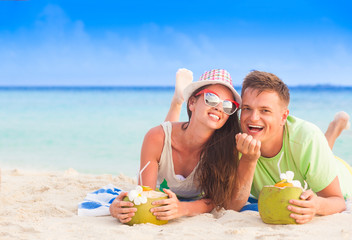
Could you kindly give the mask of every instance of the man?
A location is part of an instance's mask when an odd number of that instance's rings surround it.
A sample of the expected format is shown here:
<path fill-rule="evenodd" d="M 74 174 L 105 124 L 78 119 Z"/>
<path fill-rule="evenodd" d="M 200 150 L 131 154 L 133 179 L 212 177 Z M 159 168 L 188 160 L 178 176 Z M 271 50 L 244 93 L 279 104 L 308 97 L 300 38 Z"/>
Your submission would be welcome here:
<path fill-rule="evenodd" d="M 314 125 L 308 122 L 289 115 L 288 107 L 290 99 L 289 91 L 286 85 L 275 74 L 257 71 L 253 71 L 245 77 L 242 87 L 241 127 L 243 132 L 251 135 L 253 139 L 261 141 L 261 156 L 258 160 L 255 171 L 251 190 L 251 194 L 258 198 L 259 193 L 264 185 L 273 185 L 280 180 L 280 174 L 278 168 L 278 163 L 280 158 L 280 168 L 282 173 L 290 170 L 295 173 L 294 179 L 302 182 L 306 181 L 311 189 L 302 193 L 301 200 L 290 200 L 291 205 L 287 208 L 293 212 L 290 216 L 295 219 L 297 223 L 305 223 L 311 220 L 316 215 L 327 215 L 343 211 L 346 207 L 344 197 L 352 197 L 352 175 L 346 163 L 335 158 L 323 133 Z"/>

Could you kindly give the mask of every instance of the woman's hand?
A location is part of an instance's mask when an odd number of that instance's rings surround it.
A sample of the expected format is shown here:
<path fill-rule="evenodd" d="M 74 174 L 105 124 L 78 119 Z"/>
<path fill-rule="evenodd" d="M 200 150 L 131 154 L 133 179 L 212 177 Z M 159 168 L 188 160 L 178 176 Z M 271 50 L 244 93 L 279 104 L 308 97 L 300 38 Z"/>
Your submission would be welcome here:
<path fill-rule="evenodd" d="M 179 201 L 175 193 L 168 189 L 164 189 L 165 193 L 168 194 L 169 198 L 168 199 L 158 200 L 153 202 L 152 205 L 165 205 L 163 206 L 155 207 L 151 209 L 151 212 L 160 220 L 169 220 L 177 218 L 186 215 L 185 210 L 184 208 L 183 210 L 183 203 Z"/>
<path fill-rule="evenodd" d="M 242 157 L 247 160 L 251 161 L 255 161 L 259 158 L 261 154 L 260 149 L 261 145 L 261 141 L 259 140 L 254 139 L 252 136 L 245 133 L 238 133 L 236 136 L 236 147 L 238 151 L 242 153 Z"/>
<path fill-rule="evenodd" d="M 130 202 L 124 201 L 123 200 L 124 197 L 128 195 L 128 192 L 121 192 L 116 198 L 110 206 L 110 208 L 109 208 L 111 216 L 118 219 L 121 223 L 126 223 L 130 221 L 135 214 L 135 212 L 138 210 L 135 208 L 133 208 L 134 204 Z"/>
<path fill-rule="evenodd" d="M 289 204 L 293 204 L 288 206 L 288 210 L 294 212 L 290 214 L 290 217 L 296 220 L 297 223 L 301 224 L 306 223 L 312 220 L 316 214 L 319 207 L 319 198 L 312 190 L 308 190 L 304 192 L 303 192 L 300 197 L 303 200 L 297 200 L 293 199 L 289 200 Z"/>

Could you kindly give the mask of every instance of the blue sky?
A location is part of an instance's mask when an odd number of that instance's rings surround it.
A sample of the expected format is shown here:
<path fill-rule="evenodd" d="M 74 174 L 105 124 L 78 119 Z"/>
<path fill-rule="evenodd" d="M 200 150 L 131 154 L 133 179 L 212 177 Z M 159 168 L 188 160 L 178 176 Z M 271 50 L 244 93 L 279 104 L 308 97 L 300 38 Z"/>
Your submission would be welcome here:
<path fill-rule="evenodd" d="M 289 85 L 315 84 L 352 85 L 352 1 L 307 1 L 302 0 L 290 1 L 264 1 L 260 0 L 248 1 L 132 1 L 107 0 L 93 1 L 53 1 L 29 0 L 27 1 L 0 1 L 0 85 L 5 86 L 53 86 L 60 85 L 101 86 L 150 85 L 173 86 L 175 72 L 182 67 L 192 70 L 196 79 L 205 71 L 214 68 L 226 68 L 231 74 L 235 85 L 240 85 L 246 74 L 253 69 L 275 73 Z"/>

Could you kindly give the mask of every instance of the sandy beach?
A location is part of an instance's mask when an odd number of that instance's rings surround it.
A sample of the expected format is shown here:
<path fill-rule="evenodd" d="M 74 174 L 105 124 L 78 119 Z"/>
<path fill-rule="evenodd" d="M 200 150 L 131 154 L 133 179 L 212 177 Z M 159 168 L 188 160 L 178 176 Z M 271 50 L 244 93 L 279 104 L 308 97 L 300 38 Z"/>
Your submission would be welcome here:
<path fill-rule="evenodd" d="M 127 190 L 131 189 L 137 181 L 124 175 L 115 176 L 111 175 L 93 175 L 81 174 L 71 168 L 64 172 L 33 171 L 13 169 L 2 169 L 1 179 L 0 206 L 0 239 L 132 239 L 265 239 L 352 239 L 352 214 L 344 213 L 321 217 L 317 217 L 310 223 L 303 225 L 267 225 L 262 222 L 257 212 L 248 211 L 240 213 L 228 210 L 214 211 L 210 213 L 192 217 L 186 217 L 170 221 L 167 225 L 159 226 L 148 224 L 135 225 L 131 227 L 120 223 L 110 216 L 98 217 L 77 217 L 77 204 L 83 200 L 87 193 L 94 191 L 110 183 L 122 189 Z"/>

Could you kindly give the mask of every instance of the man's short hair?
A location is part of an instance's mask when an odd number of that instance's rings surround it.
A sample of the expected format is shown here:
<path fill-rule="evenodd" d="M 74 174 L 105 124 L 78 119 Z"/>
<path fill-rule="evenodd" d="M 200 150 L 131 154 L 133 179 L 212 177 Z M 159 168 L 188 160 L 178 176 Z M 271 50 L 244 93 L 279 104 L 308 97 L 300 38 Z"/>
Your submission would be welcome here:
<path fill-rule="evenodd" d="M 243 82 L 241 92 L 242 98 L 244 93 L 247 88 L 251 88 L 257 90 L 258 90 L 258 94 L 259 94 L 264 91 L 273 91 L 277 93 L 279 97 L 284 103 L 288 105 L 290 101 L 290 95 L 289 90 L 287 86 L 280 78 L 275 75 L 271 73 L 260 71 L 254 70 L 249 73 L 245 78 Z"/>

